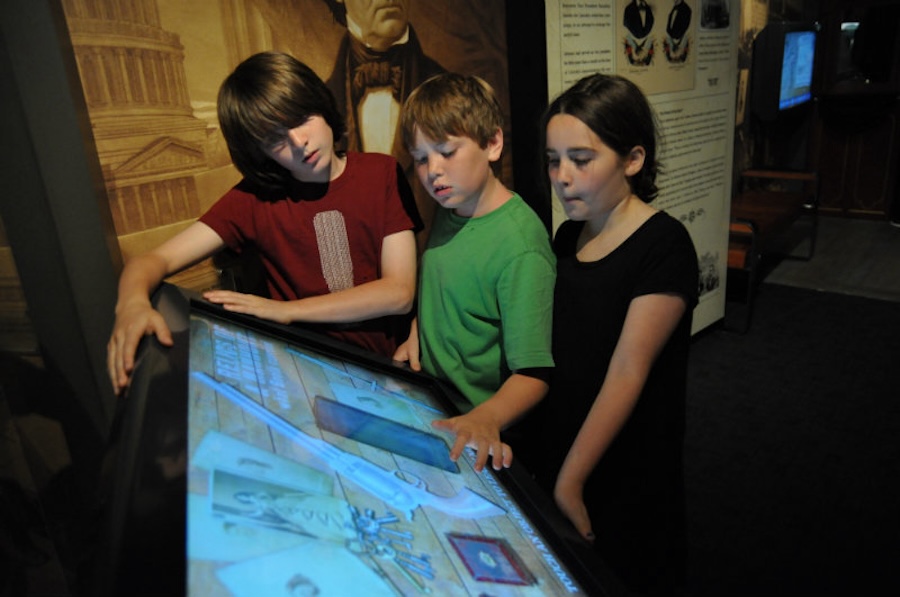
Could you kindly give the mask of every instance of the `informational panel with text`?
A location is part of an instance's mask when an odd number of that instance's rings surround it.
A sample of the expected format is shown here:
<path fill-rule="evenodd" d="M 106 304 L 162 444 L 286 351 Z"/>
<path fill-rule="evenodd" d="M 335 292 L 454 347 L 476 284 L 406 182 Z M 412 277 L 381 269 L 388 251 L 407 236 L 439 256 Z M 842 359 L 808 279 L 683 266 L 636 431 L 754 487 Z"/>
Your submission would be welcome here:
<path fill-rule="evenodd" d="M 689 231 L 697 249 L 700 266 L 700 302 L 694 313 L 694 332 L 724 317 L 729 212 L 733 161 L 733 145 L 737 81 L 737 60 L 740 5 L 734 0 L 546 0 L 548 74 L 548 93 L 551 100 L 579 79 L 595 72 L 613 73 L 627 77 L 643 88 L 656 112 L 660 124 L 662 172 L 658 181 L 660 194 L 654 205 L 682 221 Z M 560 205 L 553 204 L 554 229 L 565 218 Z"/>

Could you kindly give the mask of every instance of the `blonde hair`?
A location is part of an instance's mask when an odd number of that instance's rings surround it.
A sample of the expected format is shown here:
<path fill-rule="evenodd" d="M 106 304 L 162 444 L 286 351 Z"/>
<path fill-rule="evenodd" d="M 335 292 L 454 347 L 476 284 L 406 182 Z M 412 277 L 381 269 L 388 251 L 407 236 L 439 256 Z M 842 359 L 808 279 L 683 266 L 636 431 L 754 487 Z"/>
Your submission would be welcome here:
<path fill-rule="evenodd" d="M 481 78 L 453 73 L 444 73 L 430 78 L 417 87 L 405 101 L 401 115 L 400 124 L 403 143 L 408 148 L 414 146 L 416 130 L 435 141 L 445 141 L 449 136 L 470 137 L 483 149 L 503 126 L 503 115 L 501 107 L 491 86 Z"/>

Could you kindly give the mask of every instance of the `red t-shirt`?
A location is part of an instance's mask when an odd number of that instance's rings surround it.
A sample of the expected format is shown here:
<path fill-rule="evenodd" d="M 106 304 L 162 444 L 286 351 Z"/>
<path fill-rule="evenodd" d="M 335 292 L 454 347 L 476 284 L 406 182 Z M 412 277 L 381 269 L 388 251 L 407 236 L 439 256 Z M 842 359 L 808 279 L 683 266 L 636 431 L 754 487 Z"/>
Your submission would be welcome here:
<path fill-rule="evenodd" d="M 199 219 L 220 235 L 228 247 L 239 253 L 252 246 L 259 253 L 271 299 L 287 300 L 322 295 L 379 279 L 383 238 L 405 230 L 418 230 L 421 226 L 411 191 L 394 158 L 381 154 L 348 152 L 345 171 L 335 180 L 325 184 L 294 182 L 282 196 L 260 196 L 245 179 L 223 196 Z M 302 325 L 386 356 L 392 356 L 397 343 L 406 340 L 407 317 L 384 317 L 365 322 L 352 324 Z"/>

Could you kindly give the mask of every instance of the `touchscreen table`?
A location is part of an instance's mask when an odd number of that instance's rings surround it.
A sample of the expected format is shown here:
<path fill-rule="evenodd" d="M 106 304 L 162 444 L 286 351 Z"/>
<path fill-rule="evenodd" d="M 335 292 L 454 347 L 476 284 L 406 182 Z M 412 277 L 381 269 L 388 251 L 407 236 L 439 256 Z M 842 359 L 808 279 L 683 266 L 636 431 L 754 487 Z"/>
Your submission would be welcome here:
<path fill-rule="evenodd" d="M 261 331 L 194 309 L 190 322 L 188 444 L 187 591 L 189 595 L 368 595 L 554 595 L 590 593 L 574 575 L 499 479 L 502 474 L 474 472 L 474 454 L 468 449 L 456 463 L 448 459 L 452 436 L 431 427 L 431 421 L 448 416 L 447 396 L 409 371 L 378 366 Z"/>

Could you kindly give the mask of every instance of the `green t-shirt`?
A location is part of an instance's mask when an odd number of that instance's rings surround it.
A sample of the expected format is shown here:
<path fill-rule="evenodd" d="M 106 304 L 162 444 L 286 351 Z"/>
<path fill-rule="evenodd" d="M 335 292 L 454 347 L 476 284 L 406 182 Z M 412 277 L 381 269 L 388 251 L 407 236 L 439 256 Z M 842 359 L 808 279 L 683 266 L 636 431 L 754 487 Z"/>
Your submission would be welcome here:
<path fill-rule="evenodd" d="M 436 213 L 427 248 L 422 258 L 418 314 L 421 364 L 426 372 L 452 383 L 472 404 L 480 404 L 496 392 L 513 370 L 553 366 L 551 347 L 552 302 L 555 279 L 555 260 L 546 229 L 535 213 L 517 194 L 499 208 L 481 217 L 464 218 L 442 208 Z"/>

